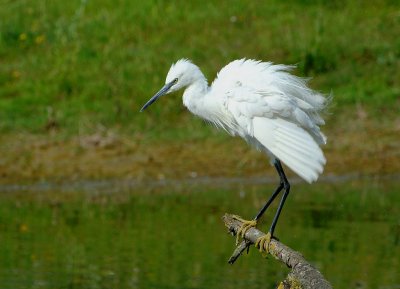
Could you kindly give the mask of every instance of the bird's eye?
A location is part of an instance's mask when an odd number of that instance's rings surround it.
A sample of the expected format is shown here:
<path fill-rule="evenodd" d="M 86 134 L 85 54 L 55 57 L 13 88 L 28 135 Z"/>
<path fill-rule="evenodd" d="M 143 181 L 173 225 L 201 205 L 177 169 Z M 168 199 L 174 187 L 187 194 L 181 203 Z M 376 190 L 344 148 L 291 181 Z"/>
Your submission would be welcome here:
<path fill-rule="evenodd" d="M 173 81 L 174 84 L 178 82 L 178 78 L 175 78 Z"/>

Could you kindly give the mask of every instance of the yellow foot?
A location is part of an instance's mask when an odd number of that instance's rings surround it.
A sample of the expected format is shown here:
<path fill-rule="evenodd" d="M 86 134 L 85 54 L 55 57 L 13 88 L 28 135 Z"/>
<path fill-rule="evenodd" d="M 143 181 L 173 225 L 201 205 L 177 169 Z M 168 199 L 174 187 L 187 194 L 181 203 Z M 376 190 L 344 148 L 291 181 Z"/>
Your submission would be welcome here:
<path fill-rule="evenodd" d="M 247 231 L 251 228 L 256 226 L 257 225 L 257 221 L 255 220 L 248 221 L 243 219 L 239 216 L 234 215 L 233 217 L 234 219 L 242 222 L 243 223 L 237 232 L 236 237 L 236 246 L 237 244 L 238 246 L 240 237 L 244 237 Z"/>
<path fill-rule="evenodd" d="M 255 247 L 259 249 L 260 253 L 261 252 L 265 251 L 263 252 L 269 253 L 269 244 L 271 240 L 271 234 L 269 231 L 267 234 L 257 239 L 256 244 L 255 242 Z"/>

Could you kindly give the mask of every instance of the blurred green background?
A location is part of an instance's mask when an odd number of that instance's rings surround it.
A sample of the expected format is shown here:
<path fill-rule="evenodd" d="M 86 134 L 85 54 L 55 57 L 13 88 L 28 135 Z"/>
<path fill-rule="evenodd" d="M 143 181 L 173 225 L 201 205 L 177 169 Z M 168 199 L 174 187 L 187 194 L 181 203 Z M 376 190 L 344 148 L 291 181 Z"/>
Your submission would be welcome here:
<path fill-rule="evenodd" d="M 288 272 L 273 260 L 263 260 L 254 249 L 231 268 L 225 263 L 233 247 L 233 239 L 226 235 L 219 219 L 225 211 L 251 217 L 263 203 L 274 186 L 276 176 L 265 157 L 247 147 L 245 143 L 219 132 L 189 114 L 183 106 L 179 93 L 166 97 L 143 114 L 137 111 L 163 85 L 170 64 L 181 58 L 189 58 L 202 69 L 210 83 L 222 67 L 231 61 L 243 57 L 288 64 L 297 64 L 296 75 L 312 78 L 310 87 L 334 97 L 326 117 L 327 125 L 322 129 L 328 136 L 328 145 L 324 148 L 328 161 L 325 172 L 319 182 L 309 187 L 289 172 L 293 191 L 276 231 L 283 242 L 300 251 L 321 270 L 336 288 L 399 288 L 400 224 L 399 197 L 400 141 L 400 4 L 396 1 L 319 1 L 315 0 L 265 1 L 138 1 L 75 0 L 65 1 L 0 0 L 0 288 L 273 288 Z"/>
<path fill-rule="evenodd" d="M 30 132 L 40 132 L 49 127 L 49 119 L 58 127 L 71 133 L 95 128 L 97 124 L 121 127 L 131 132 L 139 130 L 167 134 L 183 121 L 185 125 L 178 128 L 188 135 L 192 127 L 199 128 L 198 121 L 188 117 L 177 96 L 166 99 L 146 116 L 137 113 L 142 104 L 164 83 L 165 76 L 172 62 L 184 57 L 191 59 L 201 67 L 211 82 L 217 71 L 232 60 L 244 57 L 298 65 L 297 75 L 314 77 L 313 88 L 327 93 L 334 92 L 335 114 L 359 103 L 375 113 L 376 117 L 396 106 L 394 113 L 398 114 L 400 88 L 399 83 L 400 31 L 399 6 L 397 1 L 209 1 L 85 1 L 81 0 L 63 1 L 5 1 L 1 2 L 0 75 L 0 130 L 6 132 L 21 129 Z"/>

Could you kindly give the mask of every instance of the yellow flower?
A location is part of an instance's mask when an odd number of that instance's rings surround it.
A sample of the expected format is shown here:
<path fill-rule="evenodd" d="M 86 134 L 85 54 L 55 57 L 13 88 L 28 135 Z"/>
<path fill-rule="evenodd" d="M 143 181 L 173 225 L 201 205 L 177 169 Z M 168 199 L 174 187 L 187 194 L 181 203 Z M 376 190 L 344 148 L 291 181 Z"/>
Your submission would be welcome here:
<path fill-rule="evenodd" d="M 44 42 L 45 40 L 45 35 L 40 35 L 35 38 L 35 43 L 39 45 L 40 44 Z"/>
<path fill-rule="evenodd" d="M 21 33 L 19 36 L 19 40 L 21 41 L 25 41 L 27 38 L 27 34 L 25 33 Z"/>
<path fill-rule="evenodd" d="M 19 230 L 20 228 L 20 232 L 27 232 L 29 229 L 27 225 L 25 224 L 21 224 Z"/>

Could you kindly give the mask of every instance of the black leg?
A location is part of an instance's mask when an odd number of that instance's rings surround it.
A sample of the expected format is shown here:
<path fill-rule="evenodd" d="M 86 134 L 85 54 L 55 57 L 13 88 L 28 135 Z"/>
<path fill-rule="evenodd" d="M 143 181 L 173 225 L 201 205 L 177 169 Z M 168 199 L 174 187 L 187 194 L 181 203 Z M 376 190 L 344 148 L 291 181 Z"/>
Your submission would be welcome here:
<path fill-rule="evenodd" d="M 285 186 L 285 182 L 284 182 L 281 174 L 281 170 L 283 172 L 281 164 L 279 160 L 275 158 L 274 165 L 277 171 L 280 176 L 280 183 L 279 185 L 269 199 L 258 213 L 254 219 L 257 222 L 268 208 L 273 201 L 278 195 L 284 187 Z M 284 179 L 286 179 L 286 178 L 283 173 Z"/>
<path fill-rule="evenodd" d="M 280 162 L 279 160 L 276 160 L 275 165 L 279 174 L 281 181 L 281 185 L 283 185 L 284 193 L 281 199 L 279 206 L 275 215 L 269 231 L 272 237 L 280 214 L 283 207 L 286 199 L 290 191 L 290 185 L 286 177 Z"/>
<path fill-rule="evenodd" d="M 263 207 L 258 213 L 254 219 L 256 221 L 258 221 L 264 213 L 268 208 L 275 198 L 276 198 L 283 188 L 283 184 L 281 182 L 279 185 L 271 196 L 269 200 L 267 201 Z"/>
<path fill-rule="evenodd" d="M 258 239 L 254 246 L 258 247 L 262 251 L 264 250 L 268 252 L 268 247 L 269 243 L 274 231 L 280 214 L 286 199 L 289 193 L 290 189 L 290 185 L 286 177 L 279 159 L 275 159 L 274 165 L 280 177 L 280 182 L 278 186 L 274 192 L 269 199 L 261 209 L 253 220 L 254 221 L 248 221 L 242 220 L 239 216 L 237 220 L 241 220 L 243 223 L 241 227 L 237 233 L 237 244 L 239 240 L 239 236 L 244 237 L 245 233 L 250 227 L 254 227 L 259 219 L 282 190 L 284 188 L 284 193 L 281 199 L 279 206 L 275 215 L 268 234 L 263 237 L 258 238 Z M 247 250 L 249 249 L 250 242 L 246 241 L 247 243 Z"/>

